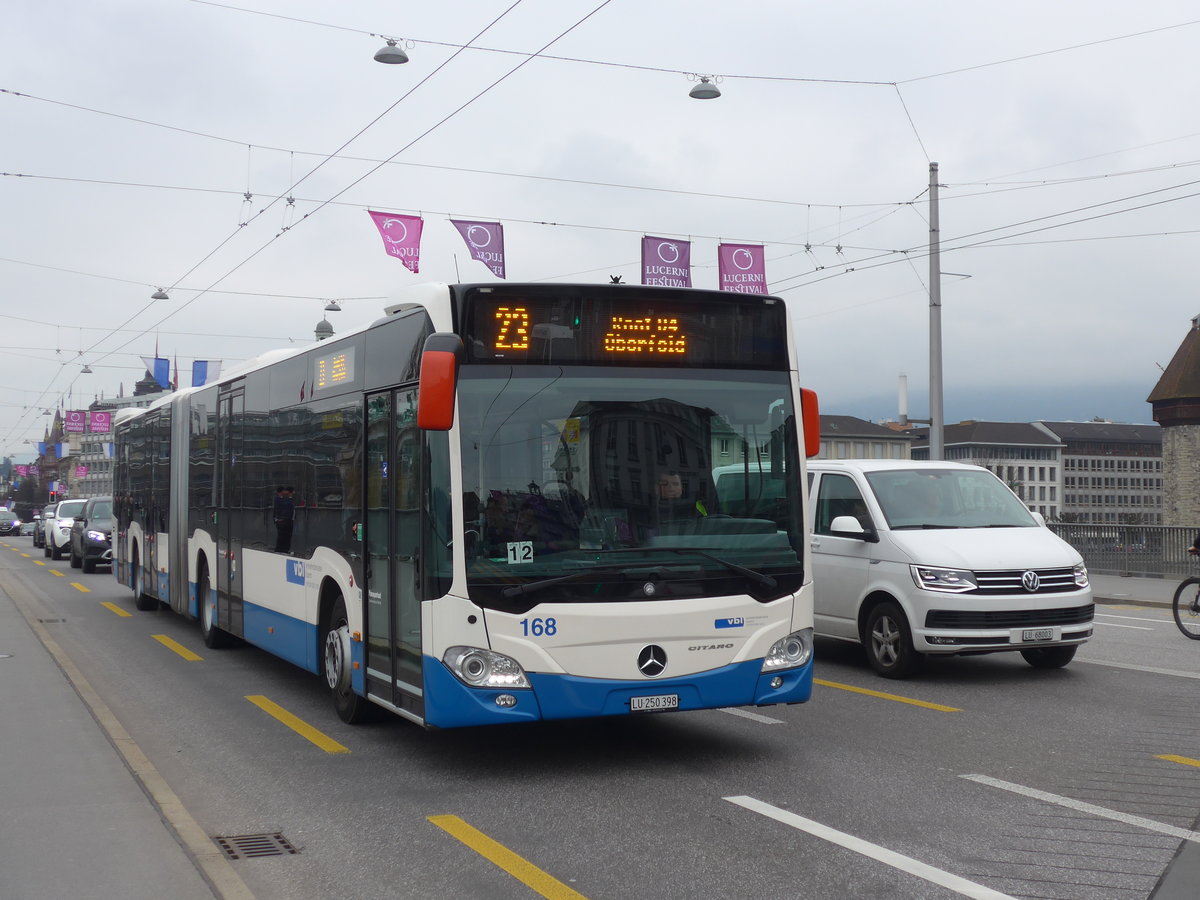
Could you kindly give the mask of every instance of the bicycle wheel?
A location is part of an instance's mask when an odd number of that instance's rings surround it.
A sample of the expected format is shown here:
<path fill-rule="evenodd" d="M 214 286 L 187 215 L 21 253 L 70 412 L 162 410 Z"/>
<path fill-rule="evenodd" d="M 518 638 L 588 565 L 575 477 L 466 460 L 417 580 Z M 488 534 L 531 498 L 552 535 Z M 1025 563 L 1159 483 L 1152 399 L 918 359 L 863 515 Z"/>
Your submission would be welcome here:
<path fill-rule="evenodd" d="M 1187 637 L 1194 640 L 1200 640 L 1200 577 L 1189 577 L 1180 583 L 1175 592 L 1172 605 L 1175 622 L 1182 633 Z"/>

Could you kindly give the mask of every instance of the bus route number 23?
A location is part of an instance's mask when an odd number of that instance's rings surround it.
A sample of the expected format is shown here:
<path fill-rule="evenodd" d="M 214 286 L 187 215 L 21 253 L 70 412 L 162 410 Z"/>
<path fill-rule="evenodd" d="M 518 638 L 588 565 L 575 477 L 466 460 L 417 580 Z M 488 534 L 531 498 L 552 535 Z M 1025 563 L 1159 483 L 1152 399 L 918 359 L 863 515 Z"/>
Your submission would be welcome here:
<path fill-rule="evenodd" d="M 552 617 L 542 618 L 537 618 L 520 620 L 520 624 L 522 628 L 522 635 L 538 637 L 543 636 L 554 636 L 557 632 L 557 624 L 556 619 Z"/>

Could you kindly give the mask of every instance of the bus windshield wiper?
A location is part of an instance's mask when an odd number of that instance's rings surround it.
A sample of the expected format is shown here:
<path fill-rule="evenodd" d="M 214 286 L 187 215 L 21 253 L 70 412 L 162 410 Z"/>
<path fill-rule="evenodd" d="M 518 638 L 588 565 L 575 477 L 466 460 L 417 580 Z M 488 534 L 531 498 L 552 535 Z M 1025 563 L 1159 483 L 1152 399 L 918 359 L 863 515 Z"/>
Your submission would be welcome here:
<path fill-rule="evenodd" d="M 772 588 L 776 587 L 777 582 L 773 577 L 725 559 L 716 556 L 704 550 L 695 548 L 675 548 L 655 547 L 656 551 L 679 553 L 688 553 L 700 556 L 715 562 L 733 572 L 742 576 L 763 587 Z"/>
<path fill-rule="evenodd" d="M 629 578 L 653 576 L 661 577 L 685 571 L 684 569 L 664 566 L 642 567 L 634 567 L 612 564 L 585 568 L 560 576 L 543 579 L 505 588 L 500 592 L 504 598 L 508 599 L 536 592 L 555 585 L 583 579 L 589 576 L 607 574 L 618 574 Z M 686 571 L 692 571 L 689 567 Z"/>

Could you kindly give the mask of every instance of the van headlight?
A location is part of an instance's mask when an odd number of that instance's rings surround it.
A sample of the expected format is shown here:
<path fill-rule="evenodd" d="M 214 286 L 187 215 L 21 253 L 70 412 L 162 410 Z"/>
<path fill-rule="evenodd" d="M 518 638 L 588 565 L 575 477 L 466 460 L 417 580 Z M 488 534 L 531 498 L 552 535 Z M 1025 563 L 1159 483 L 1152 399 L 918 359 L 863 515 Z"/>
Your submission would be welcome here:
<path fill-rule="evenodd" d="M 919 588 L 933 591 L 948 592 L 964 592 L 976 590 L 978 586 L 975 575 L 972 571 L 959 569 L 915 565 L 911 565 L 910 570 L 914 581 Z"/>
<path fill-rule="evenodd" d="M 443 657 L 443 662 L 458 679 L 471 687 L 515 689 L 530 688 L 528 678 L 519 663 L 510 657 L 487 649 L 462 646 L 449 647 Z"/>
<path fill-rule="evenodd" d="M 1080 564 L 1075 566 L 1073 570 L 1074 576 L 1074 582 L 1077 587 L 1083 588 L 1089 586 L 1089 579 L 1086 565 Z"/>
<path fill-rule="evenodd" d="M 761 673 L 773 672 L 802 666 L 806 664 L 812 656 L 813 640 L 813 628 L 806 628 L 790 634 L 776 642 L 771 646 L 763 660 Z"/>

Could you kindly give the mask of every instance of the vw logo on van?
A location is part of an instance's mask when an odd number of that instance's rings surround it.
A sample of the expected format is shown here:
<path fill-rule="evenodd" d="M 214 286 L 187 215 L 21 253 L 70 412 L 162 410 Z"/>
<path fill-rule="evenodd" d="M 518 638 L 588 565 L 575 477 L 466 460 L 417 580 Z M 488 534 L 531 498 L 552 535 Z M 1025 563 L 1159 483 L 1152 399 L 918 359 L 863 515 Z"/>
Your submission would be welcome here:
<path fill-rule="evenodd" d="M 1026 591 L 1031 592 L 1036 592 L 1040 585 L 1040 577 L 1035 571 L 1027 570 L 1022 574 L 1021 582 Z"/>

